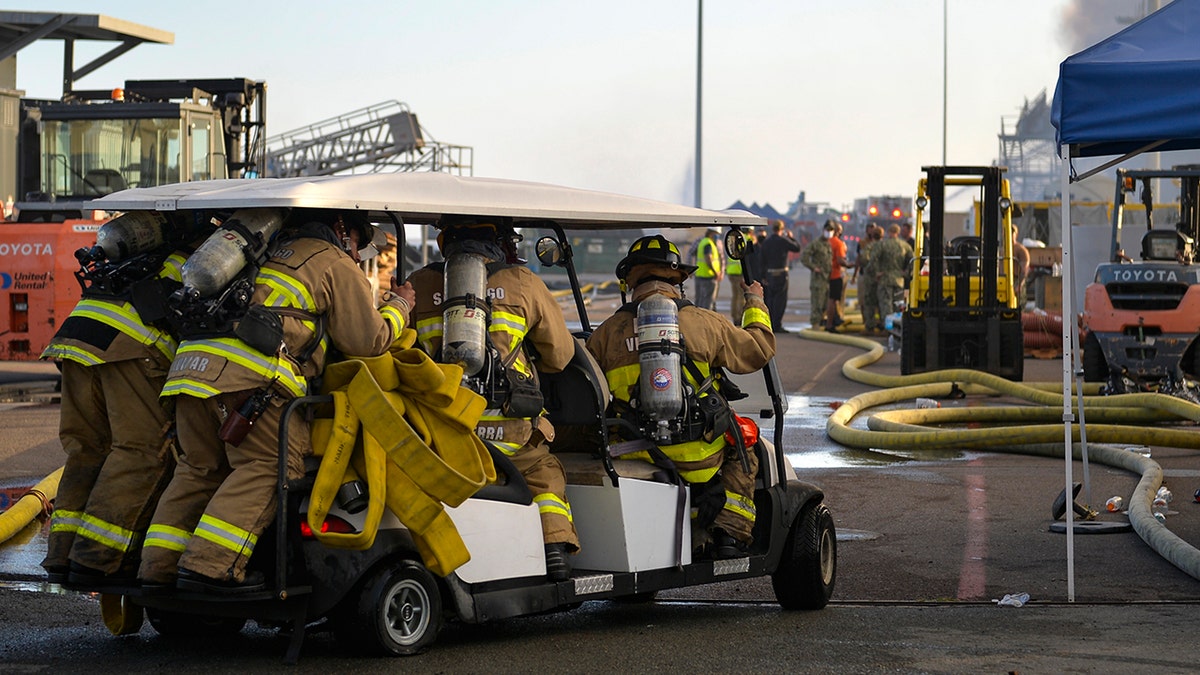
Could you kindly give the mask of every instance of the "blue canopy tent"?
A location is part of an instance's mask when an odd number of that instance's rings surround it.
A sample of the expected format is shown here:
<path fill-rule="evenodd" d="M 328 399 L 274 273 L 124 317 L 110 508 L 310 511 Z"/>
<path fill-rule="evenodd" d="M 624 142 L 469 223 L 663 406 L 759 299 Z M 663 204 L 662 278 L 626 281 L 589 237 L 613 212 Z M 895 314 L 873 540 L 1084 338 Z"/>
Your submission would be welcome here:
<path fill-rule="evenodd" d="M 1073 280 L 1071 246 L 1070 183 L 1093 175 L 1142 152 L 1200 149 L 1200 0 L 1176 0 L 1142 20 L 1063 61 L 1052 104 L 1051 118 L 1063 163 L 1062 186 L 1063 257 L 1064 279 Z M 1072 421 L 1071 390 L 1076 332 L 1075 321 L 1063 321 L 1063 376 L 1066 494 L 1072 494 Z M 1068 597 L 1074 600 L 1072 508 L 1067 510 Z M 1074 172 L 1073 157 L 1120 156 L 1079 176 Z M 1062 305 L 1070 317 L 1076 315 L 1071 282 L 1062 284 Z M 1080 422 L 1086 460 L 1086 430 L 1080 405 Z"/>

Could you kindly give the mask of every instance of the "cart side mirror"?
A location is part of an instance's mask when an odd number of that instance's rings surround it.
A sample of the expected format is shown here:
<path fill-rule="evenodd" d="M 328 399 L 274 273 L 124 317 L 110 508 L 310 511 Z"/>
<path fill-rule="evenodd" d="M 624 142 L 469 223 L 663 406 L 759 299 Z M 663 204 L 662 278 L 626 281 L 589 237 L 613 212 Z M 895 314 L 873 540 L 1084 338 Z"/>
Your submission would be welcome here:
<path fill-rule="evenodd" d="M 742 260 L 745 255 L 746 247 L 747 243 L 743 234 L 740 229 L 735 228 L 726 233 L 724 241 L 725 245 L 725 251 L 728 258 L 735 260 Z"/>
<path fill-rule="evenodd" d="M 561 243 L 555 238 L 548 236 L 542 236 L 536 243 L 535 248 L 536 256 L 542 265 L 551 267 L 556 266 L 561 266 L 564 264 L 565 256 Z"/>

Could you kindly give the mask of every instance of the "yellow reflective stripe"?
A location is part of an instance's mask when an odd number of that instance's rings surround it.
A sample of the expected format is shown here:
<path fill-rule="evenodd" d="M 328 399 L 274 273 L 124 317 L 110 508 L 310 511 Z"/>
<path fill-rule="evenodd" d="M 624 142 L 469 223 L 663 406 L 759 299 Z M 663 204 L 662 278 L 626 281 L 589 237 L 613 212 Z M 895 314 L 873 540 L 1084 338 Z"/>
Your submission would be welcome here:
<path fill-rule="evenodd" d="M 316 303 L 306 286 L 294 278 L 280 271 L 264 267 L 260 269 L 255 281 L 258 284 L 264 285 L 271 289 L 264 304 L 277 307 L 284 306 L 294 307 L 314 313 L 316 309 Z"/>
<path fill-rule="evenodd" d="M 746 328 L 755 323 L 759 323 L 769 328 L 770 322 L 769 314 L 765 311 L 756 307 L 746 307 L 743 313 L 741 324 L 741 328 Z"/>
<path fill-rule="evenodd" d="M 186 258 L 182 254 L 174 253 L 167 257 L 158 275 L 159 278 L 170 279 L 182 282 L 182 265 L 186 262 Z"/>
<path fill-rule="evenodd" d="M 606 372 L 605 376 L 613 396 L 624 401 L 629 401 L 631 388 L 637 384 L 640 371 L 640 364 L 635 363 L 630 365 L 618 367 Z"/>
<path fill-rule="evenodd" d="M 45 349 L 39 358 L 46 359 L 64 359 L 74 361 L 86 366 L 92 366 L 104 363 L 101 358 L 77 346 L 52 344 Z"/>
<path fill-rule="evenodd" d="M 81 512 L 56 509 L 52 512 L 51 532 L 62 532 L 77 533 L 82 523 L 82 518 L 84 514 Z"/>
<path fill-rule="evenodd" d="M 500 332 L 507 333 L 513 336 L 514 340 L 514 349 L 518 342 L 524 338 L 528 331 L 527 323 L 524 317 L 513 313 L 493 311 L 489 332 Z"/>
<path fill-rule="evenodd" d="M 494 445 L 505 455 L 510 457 L 514 455 L 523 447 L 522 444 L 500 441 L 489 441 Z"/>
<path fill-rule="evenodd" d="M 726 490 L 725 492 L 726 500 L 723 508 L 736 514 L 748 520 L 753 523 L 756 518 L 756 509 L 753 502 L 745 497 L 736 493 Z"/>
<path fill-rule="evenodd" d="M 152 524 L 148 530 L 142 547 L 159 547 L 178 552 L 183 552 L 192 538 L 192 534 L 184 530 L 166 525 L 158 524 Z"/>
<path fill-rule="evenodd" d="M 689 483 L 705 483 L 712 479 L 716 474 L 720 467 L 718 465 L 708 468 L 689 470 L 679 469 L 680 476 Z M 622 459 L 635 459 L 652 463 L 655 461 L 648 452 L 642 451 L 621 455 Z M 667 447 L 663 447 L 664 454 Z"/>
<path fill-rule="evenodd" d="M 177 344 L 172 338 L 163 332 L 145 325 L 129 303 L 119 304 L 89 299 L 82 299 L 70 315 L 93 319 L 118 330 L 146 345 L 154 346 L 170 358 L 174 357 Z"/>
<path fill-rule="evenodd" d="M 393 336 L 399 336 L 403 330 L 405 325 L 404 314 L 399 308 L 385 304 L 379 310 L 384 320 L 388 323 L 391 328 Z"/>
<path fill-rule="evenodd" d="M 296 396 L 304 396 L 307 391 L 307 383 L 300 375 L 293 371 L 290 363 L 280 356 L 267 357 L 247 346 L 242 341 L 232 338 L 213 338 L 201 340 L 188 341 L 179 349 L 179 356 L 195 352 L 217 355 L 252 371 L 268 380 L 275 380 Z"/>
<path fill-rule="evenodd" d="M 128 551 L 134 537 L 134 533 L 119 526 L 102 520 L 88 514 L 84 514 L 77 534 L 122 552 Z"/>
<path fill-rule="evenodd" d="M 206 514 L 201 518 L 194 535 L 237 553 L 243 553 L 248 556 L 252 553 L 258 539 L 257 535 L 212 516 Z"/>
<path fill-rule="evenodd" d="M 538 506 L 539 514 L 555 514 L 564 516 L 573 523 L 573 518 L 569 504 L 564 500 L 552 493 L 542 493 L 534 496 L 534 501 Z"/>
<path fill-rule="evenodd" d="M 210 398 L 223 392 L 209 385 L 185 378 L 180 378 L 169 381 L 164 387 L 161 396 L 184 395 L 189 395 L 198 398 Z"/>
<path fill-rule="evenodd" d="M 416 322 L 415 327 L 418 339 L 426 352 L 433 353 L 433 340 L 436 338 L 440 339 L 443 335 L 443 318 L 440 314 L 436 316 L 420 320 Z"/>

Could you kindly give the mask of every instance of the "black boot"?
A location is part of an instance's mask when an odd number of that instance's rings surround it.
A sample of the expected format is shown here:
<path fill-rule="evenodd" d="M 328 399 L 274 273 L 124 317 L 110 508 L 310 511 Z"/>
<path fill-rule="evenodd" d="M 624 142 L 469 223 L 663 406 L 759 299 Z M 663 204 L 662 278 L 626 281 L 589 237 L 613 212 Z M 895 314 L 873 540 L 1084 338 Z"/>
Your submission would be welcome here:
<path fill-rule="evenodd" d="M 743 557 L 747 555 L 745 548 L 733 537 L 720 527 L 711 530 L 712 543 L 710 547 L 712 558 L 716 560 L 729 559 Z"/>
<path fill-rule="evenodd" d="M 547 573 L 548 578 L 553 581 L 561 581 L 569 579 L 571 574 L 571 566 L 568 558 L 567 543 L 552 543 L 545 545 L 545 553 Z"/>

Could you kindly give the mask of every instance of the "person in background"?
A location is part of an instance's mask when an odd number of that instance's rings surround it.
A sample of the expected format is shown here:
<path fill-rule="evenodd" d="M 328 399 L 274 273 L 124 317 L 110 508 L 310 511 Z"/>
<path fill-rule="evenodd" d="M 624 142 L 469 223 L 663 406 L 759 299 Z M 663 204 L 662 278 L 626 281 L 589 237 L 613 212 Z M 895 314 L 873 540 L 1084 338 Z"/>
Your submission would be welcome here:
<path fill-rule="evenodd" d="M 842 229 L 841 224 L 834 220 L 829 220 L 826 224 L 833 223 L 833 234 L 828 239 L 831 248 L 832 258 L 831 270 L 829 280 L 829 293 L 825 313 L 825 327 L 828 332 L 839 332 L 838 327 L 844 323 L 843 313 L 844 283 L 845 279 L 844 270 L 849 267 L 846 256 L 847 252 L 845 243 L 841 239 Z"/>
<path fill-rule="evenodd" d="M 869 223 L 866 229 L 864 238 L 858 242 L 853 279 L 857 284 L 857 295 L 864 326 L 864 333 L 872 334 L 882 330 L 884 313 L 878 307 L 876 278 L 872 262 L 872 250 L 882 238 L 883 228 L 875 223 Z"/>
<path fill-rule="evenodd" d="M 632 301 L 597 327 L 586 344 L 604 372 L 613 398 L 612 408 L 619 415 L 638 416 L 637 407 L 630 404 L 640 394 L 640 378 L 650 376 L 642 372 L 637 343 L 636 318 L 638 304 L 657 294 L 676 301 L 679 331 L 685 351 L 679 380 L 689 382 L 688 395 L 697 398 L 711 387 L 720 395 L 725 379 L 715 376 L 722 367 L 734 373 L 752 373 L 764 367 L 775 354 L 776 345 L 762 298 L 764 292 L 759 282 L 751 283 L 745 290 L 746 309 L 739 325 L 732 325 L 724 316 L 683 301 L 680 288 L 694 267 L 683 264 L 676 246 L 660 235 L 642 237 L 632 244 L 626 257 L 617 264 L 616 276 L 631 293 Z M 655 442 L 684 480 L 693 485 L 693 544 L 704 544 L 713 559 L 742 558 L 748 551 L 756 516 L 753 494 L 758 462 L 754 452 L 746 452 L 745 460 L 727 438 L 727 429 L 700 429 L 698 425 L 682 423 L 678 426 L 693 435 L 672 443 Z M 622 455 L 626 458 L 652 460 L 646 450 Z M 727 409 L 729 401 L 717 396 L 717 403 Z M 700 409 L 695 401 L 683 409 Z M 731 433 L 741 433 L 736 425 L 728 429 Z M 701 492 L 709 497 L 698 504 Z"/>
<path fill-rule="evenodd" d="M 1018 229 L 1014 227 L 1012 233 L 1014 287 L 1017 303 L 1017 308 L 1023 311 L 1027 303 L 1027 290 L 1026 286 L 1030 265 L 1030 254 L 1028 250 L 1020 241 Z"/>
<path fill-rule="evenodd" d="M 899 226 L 899 237 L 908 244 L 910 249 L 915 249 L 915 240 L 913 236 L 913 225 L 909 222 L 906 221 Z"/>
<path fill-rule="evenodd" d="M 763 268 L 765 268 L 765 298 L 773 333 L 786 333 L 790 332 L 782 325 L 787 306 L 789 292 L 790 270 L 789 257 L 791 253 L 800 251 L 800 244 L 796 241 L 792 232 L 787 228 L 782 220 L 775 220 L 773 224 L 773 234 L 760 244 Z"/>
<path fill-rule="evenodd" d="M 694 301 L 700 308 L 714 310 L 721 280 L 724 276 L 723 254 L 718 242 L 719 232 L 716 228 L 709 228 L 697 246 L 697 266 L 694 285 L 695 297 Z"/>
<path fill-rule="evenodd" d="M 810 270 L 810 323 L 814 329 L 823 325 L 829 294 L 829 281 L 832 268 L 832 249 L 829 242 L 837 226 L 830 220 L 823 225 L 821 238 L 813 240 L 805 247 L 800 256 L 800 263 Z"/>
<path fill-rule="evenodd" d="M 899 304 L 904 301 L 904 287 L 913 254 L 912 250 L 904 240 L 900 238 L 901 227 L 893 224 L 888 227 L 886 236 L 872 248 L 871 263 L 876 281 L 877 305 L 882 317 L 886 321 L 887 315 L 896 312 Z"/>

